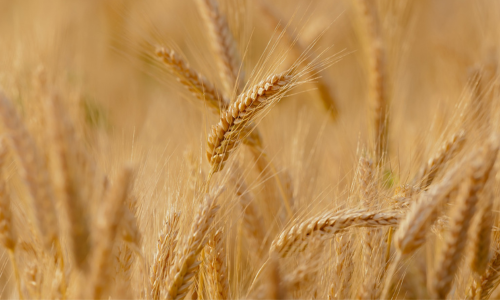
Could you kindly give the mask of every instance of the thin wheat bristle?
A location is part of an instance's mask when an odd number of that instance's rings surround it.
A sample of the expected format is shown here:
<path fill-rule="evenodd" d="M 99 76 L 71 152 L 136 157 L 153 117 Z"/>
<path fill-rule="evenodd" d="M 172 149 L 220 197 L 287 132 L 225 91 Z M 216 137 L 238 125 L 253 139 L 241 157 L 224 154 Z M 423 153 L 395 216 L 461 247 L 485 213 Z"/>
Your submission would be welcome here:
<path fill-rule="evenodd" d="M 198 0 L 199 6 L 209 30 L 210 39 L 212 47 L 216 53 L 220 76 L 224 87 L 225 95 L 231 95 L 234 89 L 238 94 L 241 88 L 239 81 L 239 71 L 241 63 L 237 55 L 236 44 L 225 17 L 221 13 L 217 0 Z"/>
<path fill-rule="evenodd" d="M 472 166 L 471 174 L 459 197 L 457 206 L 450 225 L 450 229 L 446 238 L 444 247 L 441 252 L 437 263 L 432 292 L 437 299 L 444 299 L 450 291 L 455 274 L 457 272 L 461 256 L 465 248 L 467 240 L 467 233 L 473 216 L 474 216 L 479 195 L 488 179 L 491 170 L 496 159 L 498 149 L 498 145 L 489 145 L 483 154 L 482 161 L 475 161 Z"/>
<path fill-rule="evenodd" d="M 227 99 L 223 97 L 223 94 L 216 90 L 212 83 L 211 83 L 202 75 L 191 69 L 189 65 L 173 50 L 162 48 L 156 49 L 156 55 L 168 66 L 169 66 L 179 82 L 196 97 L 200 100 L 204 101 L 209 107 L 217 113 L 225 108 L 230 103 Z"/>
<path fill-rule="evenodd" d="M 270 251 L 279 253 L 283 257 L 303 250 L 307 245 L 308 241 L 308 237 L 315 236 L 322 238 L 332 238 L 338 233 L 353 227 L 372 227 L 395 226 L 399 223 L 400 214 L 396 212 L 389 212 L 377 211 L 371 212 L 363 210 L 346 210 L 338 212 L 327 213 L 309 219 L 294 225 L 288 229 L 283 231 L 272 243 Z"/>
<path fill-rule="evenodd" d="M 226 111 L 222 113 L 218 124 L 213 126 L 208 137 L 207 159 L 212 166 L 212 172 L 219 172 L 223 167 L 223 163 L 228 159 L 229 155 L 237 146 L 240 141 L 242 131 L 255 116 L 260 111 L 268 106 L 287 90 L 287 86 L 289 86 L 293 77 L 290 70 L 285 72 L 269 76 L 265 79 L 247 91 L 239 95 L 236 101 L 230 105 Z"/>
<path fill-rule="evenodd" d="M 104 219 L 101 224 L 100 233 L 101 237 L 96 244 L 92 268 L 91 283 L 89 291 L 90 297 L 97 299 L 102 298 L 109 291 L 111 282 L 110 263 L 112 260 L 112 252 L 115 241 L 119 233 L 119 229 L 124 211 L 125 207 L 124 205 L 131 187 L 133 174 L 131 167 L 125 167 L 120 172 L 106 200 L 105 207 L 103 214 Z"/>
<path fill-rule="evenodd" d="M 279 15 L 278 11 L 262 0 L 254 2 L 259 5 L 262 15 L 266 17 L 271 26 L 277 31 L 281 31 L 281 36 L 291 48 L 292 52 L 296 59 L 302 58 L 301 64 L 306 65 L 312 65 L 312 59 L 316 57 L 314 54 L 304 55 L 306 52 L 311 54 L 312 50 L 303 46 L 298 36 L 295 35 L 289 28 L 285 28 L 283 24 L 283 18 Z M 316 70 L 313 72 L 322 75 L 315 79 L 314 84 L 316 87 L 325 110 L 329 112 L 330 117 L 335 121 L 338 117 L 339 113 L 338 100 L 333 88 L 332 89 L 333 82 L 326 72 L 320 72 L 320 70 Z"/>
<path fill-rule="evenodd" d="M 184 299 L 189 291 L 194 279 L 198 273 L 198 268 L 200 263 L 198 256 L 207 242 L 207 235 L 219 207 L 216 203 L 217 198 L 222 191 L 220 190 L 213 195 L 205 195 L 205 199 L 203 204 L 200 208 L 195 218 L 189 234 L 180 246 L 176 254 L 174 262 L 170 269 L 166 282 L 166 299 L 177 300 Z"/>

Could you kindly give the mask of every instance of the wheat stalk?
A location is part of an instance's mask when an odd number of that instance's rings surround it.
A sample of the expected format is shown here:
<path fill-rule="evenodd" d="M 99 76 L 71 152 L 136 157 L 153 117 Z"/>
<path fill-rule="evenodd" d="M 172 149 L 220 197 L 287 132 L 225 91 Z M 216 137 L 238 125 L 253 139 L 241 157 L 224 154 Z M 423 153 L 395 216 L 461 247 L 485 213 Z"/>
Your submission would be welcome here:
<path fill-rule="evenodd" d="M 422 167 L 417 176 L 415 181 L 415 185 L 420 185 L 420 189 L 425 190 L 433 181 L 441 168 L 458 153 L 465 143 L 465 131 L 460 131 L 452 136 L 450 140 L 446 141 L 434 156 Z"/>
<path fill-rule="evenodd" d="M 449 292 L 463 252 L 465 248 L 467 239 L 467 232 L 470 226 L 471 220 L 475 213 L 478 197 L 489 177 L 489 174 L 495 161 L 498 150 L 498 146 L 493 144 L 486 147 L 482 160 L 474 161 L 471 167 L 472 171 L 467 184 L 460 195 L 447 238 L 446 238 L 444 247 L 441 252 L 438 261 L 433 283 L 432 290 L 435 298 L 444 300 Z"/>
<path fill-rule="evenodd" d="M 45 103 L 47 115 L 50 144 L 53 149 L 51 159 L 54 173 L 53 180 L 63 204 L 69 219 L 70 242 L 73 258 L 77 266 L 82 269 L 87 268 L 86 261 L 87 257 L 91 250 L 90 239 L 90 229 L 89 225 L 82 193 L 82 181 L 79 177 L 79 173 L 78 166 L 74 157 L 73 153 L 69 148 L 77 142 L 74 139 L 74 131 L 71 123 L 65 115 L 61 108 L 61 104 L 55 95 L 46 98 Z"/>
<path fill-rule="evenodd" d="M 493 195 L 486 195 L 484 201 L 479 200 L 482 205 L 477 213 L 473 224 L 469 233 L 469 238 L 471 242 L 469 247 L 471 251 L 468 251 L 469 259 L 469 265 L 474 272 L 478 275 L 483 274 L 487 267 L 491 242 L 491 236 L 494 223 L 493 204 Z"/>
<path fill-rule="evenodd" d="M 189 64 L 184 61 L 174 50 L 163 48 L 156 49 L 156 55 L 162 60 L 165 65 L 169 66 L 179 82 L 196 97 L 204 102 L 213 110 L 218 113 L 221 108 L 225 108 L 229 102 L 226 98 L 223 97 L 223 94 L 216 90 L 214 86 L 202 75 L 190 68 Z"/>
<path fill-rule="evenodd" d="M 470 287 L 467 295 L 467 299 L 476 299 L 485 300 L 490 298 L 492 292 L 497 288 L 500 283 L 500 253 L 497 245 L 493 255 L 489 262 L 485 271 L 480 278 L 473 280 Z"/>
<path fill-rule="evenodd" d="M 155 300 L 160 299 L 162 285 L 167 277 L 169 269 L 172 266 L 174 253 L 178 240 L 178 224 L 180 216 L 180 212 L 172 212 L 167 215 L 162 232 L 160 234 L 157 245 L 157 251 L 155 255 L 154 262 L 150 269 L 151 297 Z"/>
<path fill-rule="evenodd" d="M 375 151 L 376 163 L 380 164 L 388 149 L 388 132 L 389 120 L 388 111 L 389 103 L 385 56 L 385 51 L 382 36 L 380 22 L 375 1 L 367 0 L 358 0 L 357 3 L 363 26 L 368 43 L 369 50 L 368 54 L 369 60 L 369 88 L 370 102 L 372 111 L 373 119 L 372 123 L 373 127 L 374 138 L 373 142 Z"/>
<path fill-rule="evenodd" d="M 272 243 L 270 251 L 279 253 L 283 257 L 302 250 L 307 246 L 309 237 L 313 236 L 317 236 L 323 239 L 332 238 L 338 233 L 353 227 L 371 227 L 376 228 L 386 226 L 393 226 L 397 225 L 400 217 L 399 213 L 395 212 L 388 212 L 380 211 L 368 212 L 364 210 L 345 210 L 338 212 L 328 212 L 321 215 L 296 224 L 285 230 L 275 238 Z"/>
<path fill-rule="evenodd" d="M 132 181 L 132 169 L 129 167 L 125 167 L 120 172 L 115 183 L 112 188 L 107 199 L 104 212 L 105 220 L 101 225 L 100 232 L 100 237 L 95 251 L 92 268 L 91 283 L 89 291 L 92 298 L 97 299 L 101 298 L 106 295 L 110 288 L 110 282 L 111 278 L 110 269 L 110 263 L 112 260 L 112 250 L 119 232 L 122 217 L 125 209 L 124 205 L 128 195 Z"/>
<path fill-rule="evenodd" d="M 214 218 L 219 208 L 216 204 L 216 200 L 222 191 L 220 188 L 213 196 L 205 195 L 205 199 L 203 204 L 200 208 L 195 218 L 189 234 L 181 246 L 175 257 L 175 261 L 170 269 L 168 277 L 166 281 L 166 298 L 174 300 L 184 299 L 188 292 L 198 272 L 198 267 L 200 262 L 197 258 L 207 241 L 207 235 Z"/>
<path fill-rule="evenodd" d="M 236 43 L 230 30 L 226 19 L 220 11 L 217 0 L 200 0 L 197 2 L 209 31 L 211 45 L 216 54 L 219 71 L 226 95 L 231 95 L 235 91 L 239 94 L 239 86 L 238 77 L 240 65 L 241 63 L 237 55 Z"/>
<path fill-rule="evenodd" d="M 207 253 L 208 268 L 207 271 L 212 283 L 213 288 L 215 289 L 214 294 L 216 299 L 230 299 L 229 294 L 229 288 L 228 273 L 226 265 L 226 259 L 225 244 L 222 230 L 218 230 L 208 242 Z"/>
<path fill-rule="evenodd" d="M 52 186 L 50 183 L 47 170 L 43 160 L 32 138 L 25 127 L 12 104 L 3 93 L 0 92 L 0 121 L 6 134 L 8 143 L 20 166 L 20 173 L 26 184 L 33 206 L 38 223 L 38 229 L 47 250 L 49 250 L 58 237 L 58 225 L 54 203 Z"/>

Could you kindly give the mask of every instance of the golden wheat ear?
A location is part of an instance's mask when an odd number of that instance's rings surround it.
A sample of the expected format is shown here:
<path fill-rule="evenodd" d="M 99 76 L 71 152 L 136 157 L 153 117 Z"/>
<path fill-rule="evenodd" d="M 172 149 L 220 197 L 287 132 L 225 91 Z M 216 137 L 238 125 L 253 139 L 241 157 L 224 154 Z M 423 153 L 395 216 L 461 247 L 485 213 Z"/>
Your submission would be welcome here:
<path fill-rule="evenodd" d="M 156 53 L 157 57 L 167 66 L 168 66 L 179 82 L 198 99 L 203 101 L 213 110 L 217 113 L 222 109 L 224 109 L 229 104 L 229 100 L 224 97 L 222 93 L 217 90 L 212 83 L 208 81 L 205 77 L 191 68 L 188 63 L 177 54 L 174 50 L 163 48 L 157 48 Z"/>
<path fill-rule="evenodd" d="M 162 231 L 159 236 L 157 244 L 157 251 L 154 258 L 154 261 L 150 269 L 151 297 L 153 300 L 157 300 L 161 298 L 161 291 L 166 279 L 167 279 L 168 273 L 173 264 L 174 255 L 178 240 L 180 212 L 172 212 L 167 215 Z"/>
<path fill-rule="evenodd" d="M 204 201 L 197 213 L 190 231 L 183 242 L 179 245 L 179 249 L 176 254 L 174 262 L 170 268 L 168 277 L 165 282 L 166 292 L 166 298 L 170 300 L 177 300 L 184 299 L 192 286 L 195 278 L 198 274 L 200 261 L 198 257 L 207 242 L 212 223 L 220 207 L 216 203 L 218 196 L 222 193 L 223 189 L 219 188 L 212 195 L 206 194 Z"/>
<path fill-rule="evenodd" d="M 277 252 L 283 257 L 302 251 L 306 248 L 311 237 L 316 236 L 325 239 L 329 239 L 334 238 L 336 234 L 353 227 L 372 227 L 397 226 L 400 218 L 400 213 L 396 212 L 371 211 L 357 210 L 345 210 L 338 212 L 328 212 L 301 222 L 297 223 L 285 230 L 274 239 L 271 246 L 270 252 Z"/>
<path fill-rule="evenodd" d="M 224 163 L 229 157 L 230 153 L 235 150 L 242 138 L 241 136 L 242 132 L 246 127 L 258 114 L 283 97 L 285 93 L 289 90 L 294 82 L 295 77 L 288 71 L 269 76 L 249 90 L 239 95 L 236 101 L 230 105 L 226 111 L 222 113 L 218 124 L 213 126 L 208 138 L 207 158 L 212 167 L 211 174 L 215 173 L 223 169 Z"/>
<path fill-rule="evenodd" d="M 230 299 L 229 294 L 230 296 L 228 273 L 226 259 L 226 245 L 224 233 L 223 229 L 218 229 L 212 236 L 208 242 L 206 254 L 207 268 L 207 274 L 214 292 L 210 294 L 213 295 L 218 299 Z"/>
<path fill-rule="evenodd" d="M 450 228 L 445 240 L 445 244 L 438 258 L 438 262 L 434 276 L 433 284 L 432 288 L 433 296 L 438 299 L 444 299 L 449 293 L 463 253 L 466 248 L 467 237 L 467 233 L 476 210 L 476 206 L 480 194 L 489 178 L 492 169 L 497 157 L 498 149 L 498 144 L 496 140 L 483 149 L 482 157 L 473 162 L 467 184 L 462 187 L 462 190 L 458 197 Z"/>

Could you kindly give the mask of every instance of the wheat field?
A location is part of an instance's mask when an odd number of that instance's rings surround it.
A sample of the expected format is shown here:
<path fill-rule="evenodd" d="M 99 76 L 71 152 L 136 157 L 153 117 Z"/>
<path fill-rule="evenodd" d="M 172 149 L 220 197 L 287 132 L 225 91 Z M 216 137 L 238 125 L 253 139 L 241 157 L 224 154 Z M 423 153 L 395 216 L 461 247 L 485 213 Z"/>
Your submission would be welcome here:
<path fill-rule="evenodd" d="M 493 0 L 447 1 L 417 0 L 72 0 L 1 0 L 0 13 L 0 298 L 10 299 L 500 299 L 500 239 L 498 211 L 500 204 L 500 167 L 496 160 L 500 144 L 500 2 Z"/>

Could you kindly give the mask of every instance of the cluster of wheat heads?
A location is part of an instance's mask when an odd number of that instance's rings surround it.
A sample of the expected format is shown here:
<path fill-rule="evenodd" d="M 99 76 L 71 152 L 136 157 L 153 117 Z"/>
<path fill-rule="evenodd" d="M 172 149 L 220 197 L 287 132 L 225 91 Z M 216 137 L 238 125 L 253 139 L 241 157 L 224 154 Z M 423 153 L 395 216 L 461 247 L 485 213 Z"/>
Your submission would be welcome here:
<path fill-rule="evenodd" d="M 23 81 L 0 92 L 0 277 L 2 297 L 25 299 L 270 299 L 485 299 L 497 297 L 500 280 L 500 239 L 497 216 L 500 177 L 497 160 L 500 145 L 497 65 L 494 59 L 473 68 L 463 101 L 456 108 L 459 120 L 442 131 L 435 129 L 439 142 L 424 138 L 425 147 L 433 150 L 421 160 L 395 151 L 396 140 L 405 140 L 404 134 L 391 139 L 392 121 L 399 116 L 389 116 L 393 84 L 390 53 L 379 1 L 351 0 L 353 15 L 364 43 L 369 114 L 366 123 L 369 135 L 360 137 L 350 166 L 336 192 L 324 191 L 333 200 L 324 200 L 323 191 L 310 191 L 321 178 L 314 170 L 328 165 L 328 159 L 351 161 L 327 150 L 319 163 L 310 158 L 321 151 L 309 139 L 306 143 L 293 136 L 294 151 L 309 147 L 311 157 L 297 155 L 291 166 L 283 166 L 271 139 L 265 139 L 263 122 L 279 102 L 286 102 L 292 97 L 301 98 L 306 106 L 320 101 L 323 111 L 317 112 L 329 126 L 340 127 L 351 121 L 341 104 L 343 100 L 326 70 L 339 56 L 318 55 L 312 50 L 325 32 L 313 34 L 311 45 L 283 19 L 280 7 L 263 0 L 251 4 L 264 29 L 277 35 L 276 44 L 270 44 L 252 72 L 232 28 L 226 0 L 195 0 L 195 4 L 210 44 L 203 48 L 213 60 L 213 70 L 201 70 L 175 47 L 158 46 L 147 48 L 150 65 L 168 72 L 177 82 L 170 83 L 186 89 L 206 121 L 214 124 L 199 132 L 203 142 L 192 150 L 185 135 L 175 147 L 186 150 L 181 166 L 169 165 L 170 173 L 149 174 L 163 168 L 159 159 L 149 170 L 148 155 L 123 157 L 124 145 L 105 134 L 91 132 L 99 113 L 89 104 L 73 109 L 65 98 L 77 93 L 56 80 L 59 74 L 37 69 L 32 84 Z M 407 157 L 415 167 L 404 173 L 391 164 L 400 157 Z M 181 131 L 191 121 L 188 114 L 180 115 L 175 130 Z M 286 49 L 282 55 L 272 55 L 282 45 Z M 328 168 L 328 172 L 342 173 L 345 169 Z M 79 120 L 80 110 L 85 111 L 87 120 Z M 121 149 L 106 152 L 111 143 Z M 304 86 L 312 88 L 312 96 L 304 91 Z M 19 86 L 31 92 L 16 92 Z M 141 147 L 140 140 L 130 148 Z"/>

